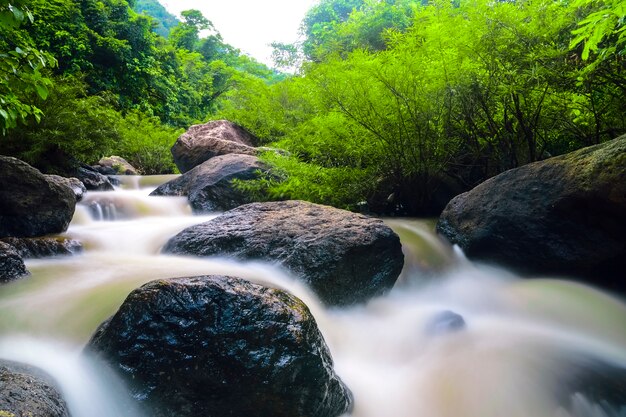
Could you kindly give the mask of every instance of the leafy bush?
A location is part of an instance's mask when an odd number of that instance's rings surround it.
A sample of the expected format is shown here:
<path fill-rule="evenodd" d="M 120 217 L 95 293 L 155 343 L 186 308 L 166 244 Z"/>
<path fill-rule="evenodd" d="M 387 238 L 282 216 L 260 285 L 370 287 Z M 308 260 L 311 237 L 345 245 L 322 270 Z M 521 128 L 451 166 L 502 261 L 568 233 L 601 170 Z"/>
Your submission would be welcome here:
<path fill-rule="evenodd" d="M 178 172 L 173 160 L 170 150 L 176 139 L 184 130 L 163 125 L 157 117 L 148 117 L 136 111 L 127 114 L 118 126 L 122 138 L 115 148 L 115 152 L 124 158 L 132 165 L 146 175 L 157 174 L 168 174 Z"/>

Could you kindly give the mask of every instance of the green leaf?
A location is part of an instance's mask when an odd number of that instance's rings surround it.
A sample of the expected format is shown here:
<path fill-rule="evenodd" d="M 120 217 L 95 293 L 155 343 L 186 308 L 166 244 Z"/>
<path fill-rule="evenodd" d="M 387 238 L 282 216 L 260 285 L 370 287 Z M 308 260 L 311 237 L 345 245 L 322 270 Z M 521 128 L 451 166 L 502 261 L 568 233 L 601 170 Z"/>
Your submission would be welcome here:
<path fill-rule="evenodd" d="M 44 85 L 40 84 L 36 84 L 36 90 L 38 94 L 41 98 L 45 100 L 48 96 L 49 92 L 48 88 Z"/>

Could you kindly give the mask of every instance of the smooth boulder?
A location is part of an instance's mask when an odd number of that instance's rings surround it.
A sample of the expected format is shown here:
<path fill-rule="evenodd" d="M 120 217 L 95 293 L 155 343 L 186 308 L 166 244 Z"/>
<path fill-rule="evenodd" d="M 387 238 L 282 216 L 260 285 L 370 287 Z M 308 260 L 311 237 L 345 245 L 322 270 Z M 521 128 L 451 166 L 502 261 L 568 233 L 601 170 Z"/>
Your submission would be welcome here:
<path fill-rule="evenodd" d="M 83 198 L 87 190 L 85 186 L 79 179 L 72 177 L 64 177 L 56 175 L 45 175 L 49 180 L 65 186 L 70 188 L 74 194 L 76 199 L 76 202 L 80 202 Z"/>
<path fill-rule="evenodd" d="M 162 252 L 183 255 L 210 256 L 225 256 L 245 260 L 259 260 L 278 263 L 291 271 L 313 289 L 319 298 L 328 305 L 342 306 L 366 301 L 391 289 L 401 272 L 404 258 L 398 236 L 380 220 L 334 208 L 300 201 L 286 201 L 248 204 L 229 211 L 207 222 L 189 227 L 170 239 L 163 248 Z"/>
<path fill-rule="evenodd" d="M 87 350 L 108 362 L 128 383 L 133 397 L 146 406 L 153 417 L 211 417 L 234 416 L 276 417 L 336 417 L 351 409 L 352 399 L 350 392 L 334 372 L 332 358 L 314 319 L 306 306 L 297 298 L 281 290 L 268 288 L 237 278 L 221 276 L 200 276 L 153 281 L 133 291 L 114 316 L 100 326 L 88 344 Z"/>
<path fill-rule="evenodd" d="M 258 155 L 258 150 L 254 147 L 257 142 L 257 138 L 243 128 L 229 121 L 223 120 L 218 120 L 199 125 L 193 125 L 177 139 L 171 150 L 176 165 L 183 174 L 211 158 L 221 155 L 235 154 Z"/>
<path fill-rule="evenodd" d="M 77 198 L 71 188 L 42 174 L 41 172 L 22 161 L 11 157 L 0 156 L 0 237 L 10 236 L 23 237 L 30 237 L 63 232 L 67 229 L 74 213 Z"/>
<path fill-rule="evenodd" d="M 229 154 L 212 158 L 175 179 L 158 187 L 150 194 L 156 196 L 187 196 L 190 204 L 194 212 L 199 213 L 228 210 L 253 201 L 249 194 L 235 187 L 231 181 L 236 180 L 249 180 L 258 178 L 260 172 L 267 172 L 268 167 L 255 156 L 236 154 Z"/>
<path fill-rule="evenodd" d="M 20 278 L 29 275 L 29 273 L 26 268 L 22 257 L 18 251 L 14 247 L 7 243 L 0 241 L 0 283 L 6 283 Z"/>
<path fill-rule="evenodd" d="M 470 258 L 502 264 L 527 274 L 561 274 L 586 279 L 592 283 L 616 289 L 626 290 L 626 168 L 626 135 L 618 139 L 508 171 L 488 180 L 466 193 L 459 195 L 450 202 L 440 217 L 436 230 L 451 242 L 460 246 Z"/>
<path fill-rule="evenodd" d="M 55 383 L 52 378 L 39 369 L 18 363 L 0 360 L 0 416 L 5 417 L 70 417 L 68 407 Z"/>

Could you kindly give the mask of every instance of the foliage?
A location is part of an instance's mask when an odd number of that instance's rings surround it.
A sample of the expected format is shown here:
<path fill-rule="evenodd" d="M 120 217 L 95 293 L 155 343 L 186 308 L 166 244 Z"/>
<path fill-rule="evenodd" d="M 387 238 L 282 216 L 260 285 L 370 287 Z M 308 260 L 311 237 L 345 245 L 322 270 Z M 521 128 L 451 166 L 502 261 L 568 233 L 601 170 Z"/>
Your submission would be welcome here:
<path fill-rule="evenodd" d="M 359 186 L 365 182 L 358 179 L 367 176 L 367 172 L 362 170 L 344 167 L 326 168 L 313 164 L 303 162 L 293 157 L 268 152 L 261 158 L 274 168 L 259 179 L 246 181 L 236 180 L 235 186 L 246 192 L 257 201 L 269 201 L 299 199 L 356 211 L 365 197 L 365 190 Z"/>
<path fill-rule="evenodd" d="M 0 130 L 4 136 L 9 129 L 17 127 L 18 122 L 27 123 L 28 117 L 33 116 L 38 122 L 42 115 L 41 110 L 33 104 L 34 97 L 47 98 L 52 81 L 43 73 L 44 68 L 56 65 L 56 60 L 49 54 L 37 49 L 28 37 L 12 36 L 22 25 L 33 21 L 33 16 L 30 10 L 26 8 L 22 1 L 14 1 L 10 3 L 6 0 L 1 0 L 0 5 Z"/>
<path fill-rule="evenodd" d="M 140 14 L 144 14 L 153 17 L 157 23 L 157 24 L 154 30 L 157 34 L 166 38 L 169 34 L 171 29 L 177 25 L 179 21 L 174 15 L 170 14 L 158 0 L 135 0 L 133 10 Z"/>
<path fill-rule="evenodd" d="M 0 152 L 25 158 L 36 165 L 56 169 L 64 159 L 93 163 L 107 153 L 121 154 L 147 172 L 171 172 L 173 168 L 168 148 L 174 141 L 179 128 L 204 121 L 218 110 L 219 98 L 236 85 L 235 79 L 247 77 L 269 83 L 280 77 L 268 68 L 223 42 L 216 30 L 201 38 L 199 33 L 213 26 L 200 12 L 193 10 L 183 12 L 183 20 L 174 28 L 171 42 L 154 33 L 155 21 L 151 16 L 137 13 L 131 9 L 151 6 L 143 0 L 136 3 L 125 0 L 28 0 L 29 9 L 19 0 L 10 4 L 5 1 L 0 4 L 0 122 L 4 136 L 0 142 Z M 41 101 L 50 94 L 49 102 Z M 30 121 L 42 121 L 38 126 Z M 59 84 L 52 90 L 54 80 Z"/>
<path fill-rule="evenodd" d="M 316 183 L 339 184 L 337 189 L 359 189 L 360 197 L 347 193 L 337 205 L 353 206 L 364 196 L 373 206 L 387 199 L 400 214 L 433 213 L 440 192 L 467 189 L 495 174 L 536 160 L 612 138 L 626 131 L 624 107 L 626 88 L 622 58 L 592 66 L 571 53 L 572 37 L 583 33 L 575 28 L 579 19 L 583 28 L 589 21 L 576 5 L 551 1 L 491 2 L 480 0 L 453 2 L 437 1 L 426 4 L 401 1 L 371 1 L 323 0 L 309 12 L 303 24 L 302 52 L 309 58 L 300 75 L 271 86 L 249 80 L 230 92 L 222 113 L 259 135 L 266 143 L 292 151 L 292 158 L 270 161 L 295 178 L 289 181 L 264 183 L 270 195 L 279 196 L 283 192 L 293 198 L 314 198 Z M 601 43 L 600 47 L 621 46 L 621 19 Z M 294 46 L 278 45 L 289 63 L 293 62 Z M 586 5 L 589 17 L 604 7 L 595 3 Z M 323 181 L 309 173 L 318 171 L 330 176 Z"/>
<path fill-rule="evenodd" d="M 170 149 L 176 138 L 182 134 L 183 130 L 162 125 L 157 117 L 148 117 L 138 112 L 129 112 L 119 124 L 119 130 L 121 137 L 121 142 L 116 145 L 116 151 L 132 165 L 146 175 L 176 173 L 177 169 L 173 161 Z"/>

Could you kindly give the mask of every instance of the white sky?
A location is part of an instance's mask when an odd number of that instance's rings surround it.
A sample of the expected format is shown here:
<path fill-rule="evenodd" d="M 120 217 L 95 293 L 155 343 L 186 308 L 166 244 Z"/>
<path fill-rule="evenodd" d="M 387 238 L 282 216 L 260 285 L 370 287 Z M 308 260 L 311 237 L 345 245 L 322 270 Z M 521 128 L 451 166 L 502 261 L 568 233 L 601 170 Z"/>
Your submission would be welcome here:
<path fill-rule="evenodd" d="M 297 40 L 299 26 L 306 13 L 318 0 L 159 0 L 171 13 L 180 17 L 180 11 L 191 9 L 200 10 L 206 18 L 210 20 L 226 42 L 266 64 L 272 66 L 271 55 L 272 49 L 269 45 L 273 41 L 291 43 Z"/>

